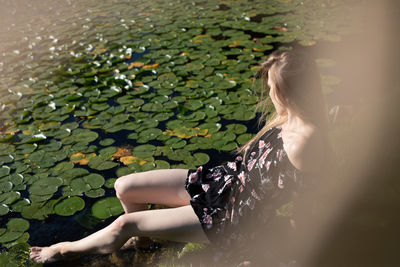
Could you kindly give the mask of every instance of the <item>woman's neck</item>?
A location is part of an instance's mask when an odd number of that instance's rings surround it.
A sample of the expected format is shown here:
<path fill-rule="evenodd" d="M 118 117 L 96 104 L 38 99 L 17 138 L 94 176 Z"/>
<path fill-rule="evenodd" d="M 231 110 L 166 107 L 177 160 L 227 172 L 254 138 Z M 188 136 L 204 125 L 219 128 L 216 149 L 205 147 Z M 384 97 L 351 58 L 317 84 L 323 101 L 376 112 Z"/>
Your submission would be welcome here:
<path fill-rule="evenodd" d="M 301 129 L 305 127 L 309 127 L 312 125 L 308 122 L 307 122 L 300 117 L 295 114 L 295 113 L 288 109 L 287 112 L 287 121 L 281 125 L 283 130 L 288 130 Z"/>

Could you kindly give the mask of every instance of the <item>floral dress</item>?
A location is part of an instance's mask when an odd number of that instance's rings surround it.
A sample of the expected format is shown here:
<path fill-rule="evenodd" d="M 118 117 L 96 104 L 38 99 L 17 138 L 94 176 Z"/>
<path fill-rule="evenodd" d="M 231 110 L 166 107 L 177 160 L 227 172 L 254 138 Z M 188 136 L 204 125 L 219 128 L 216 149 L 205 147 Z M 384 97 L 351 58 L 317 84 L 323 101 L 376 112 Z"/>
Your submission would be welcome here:
<path fill-rule="evenodd" d="M 199 219 L 206 234 L 211 243 L 216 249 L 215 260 L 219 262 L 224 261 L 245 261 L 250 254 L 249 244 L 254 244 L 260 234 L 268 230 L 268 225 L 273 224 L 274 217 L 282 217 L 286 226 L 290 225 L 292 202 L 292 197 L 303 187 L 303 180 L 302 173 L 291 164 L 284 149 L 281 134 L 281 126 L 271 128 L 256 142 L 249 149 L 245 160 L 238 154 L 233 161 L 208 169 L 201 166 L 194 170 L 189 170 L 186 182 L 186 189 L 192 197 L 190 203 Z M 265 254 L 271 253 L 271 259 L 275 256 L 272 248 L 271 251 L 263 250 Z M 261 241 L 261 247 L 265 243 Z"/>

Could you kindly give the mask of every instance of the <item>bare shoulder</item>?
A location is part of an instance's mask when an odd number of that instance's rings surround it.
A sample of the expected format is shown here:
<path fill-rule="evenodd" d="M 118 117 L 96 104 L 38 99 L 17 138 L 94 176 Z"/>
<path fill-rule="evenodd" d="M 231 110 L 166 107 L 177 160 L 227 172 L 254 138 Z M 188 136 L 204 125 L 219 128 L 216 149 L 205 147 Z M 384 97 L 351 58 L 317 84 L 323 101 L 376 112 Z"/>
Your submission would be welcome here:
<path fill-rule="evenodd" d="M 321 132 L 317 129 L 314 128 L 299 132 L 292 131 L 288 131 L 282 135 L 285 150 L 291 163 L 298 169 L 302 171 L 309 172 L 320 172 L 323 164 L 325 153 L 325 148 L 324 139 Z"/>

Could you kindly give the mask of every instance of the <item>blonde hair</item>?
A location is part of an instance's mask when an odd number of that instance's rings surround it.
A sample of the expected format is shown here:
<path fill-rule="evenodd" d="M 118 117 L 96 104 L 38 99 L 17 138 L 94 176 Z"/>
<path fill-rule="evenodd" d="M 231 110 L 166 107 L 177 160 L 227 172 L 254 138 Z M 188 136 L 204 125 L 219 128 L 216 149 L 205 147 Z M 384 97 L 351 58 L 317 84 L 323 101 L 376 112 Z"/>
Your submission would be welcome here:
<path fill-rule="evenodd" d="M 257 105 L 256 110 L 261 110 L 261 115 L 259 118 L 259 125 L 265 121 L 263 128 L 250 140 L 244 145 L 236 150 L 236 153 L 244 154 L 243 158 L 246 158 L 246 153 L 252 144 L 257 141 L 271 128 L 282 124 L 287 121 L 287 116 L 279 116 L 271 106 L 271 99 L 264 94 L 268 91 L 268 77 L 271 76 L 271 81 L 275 84 L 277 98 L 283 105 L 289 108 L 300 117 L 316 125 L 323 131 L 325 136 L 327 136 L 328 126 L 328 122 L 321 88 L 320 77 L 315 62 L 306 54 L 296 51 L 275 51 L 268 56 L 267 60 L 261 63 L 260 68 L 254 78 L 261 78 L 261 93 L 260 97 L 261 101 Z"/>

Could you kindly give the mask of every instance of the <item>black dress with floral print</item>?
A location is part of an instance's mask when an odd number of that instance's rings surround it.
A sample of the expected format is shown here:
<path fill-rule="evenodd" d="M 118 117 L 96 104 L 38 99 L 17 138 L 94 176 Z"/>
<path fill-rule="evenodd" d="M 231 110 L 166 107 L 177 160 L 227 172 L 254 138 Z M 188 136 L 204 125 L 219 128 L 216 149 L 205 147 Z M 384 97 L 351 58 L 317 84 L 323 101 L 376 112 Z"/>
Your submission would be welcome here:
<path fill-rule="evenodd" d="M 303 174 L 291 164 L 283 147 L 283 142 L 281 136 L 281 126 L 271 128 L 256 142 L 249 149 L 245 160 L 238 154 L 233 161 L 206 170 L 201 166 L 195 170 L 189 170 L 186 182 L 186 188 L 192 198 L 190 203 L 199 219 L 207 236 L 216 249 L 215 258 L 218 262 L 245 261 L 249 255 L 248 246 L 256 241 L 261 232 L 266 230 L 274 217 L 282 215 L 286 225 L 290 225 L 290 214 L 285 216 L 285 212 L 290 206 L 293 194 L 301 190 L 303 183 Z M 268 255 L 272 251 L 265 251 Z M 283 211 L 278 211 L 283 206 Z"/>

